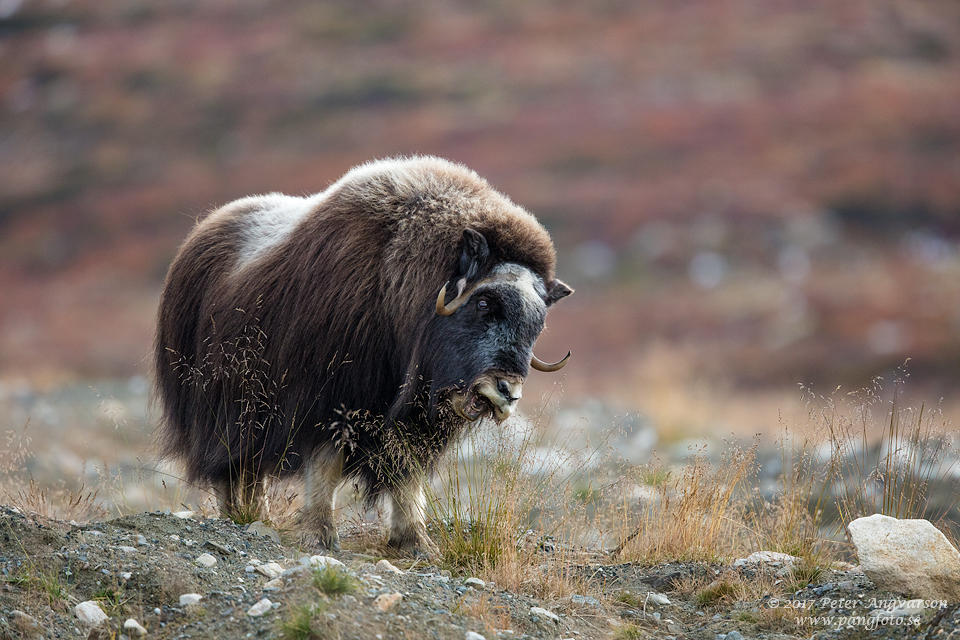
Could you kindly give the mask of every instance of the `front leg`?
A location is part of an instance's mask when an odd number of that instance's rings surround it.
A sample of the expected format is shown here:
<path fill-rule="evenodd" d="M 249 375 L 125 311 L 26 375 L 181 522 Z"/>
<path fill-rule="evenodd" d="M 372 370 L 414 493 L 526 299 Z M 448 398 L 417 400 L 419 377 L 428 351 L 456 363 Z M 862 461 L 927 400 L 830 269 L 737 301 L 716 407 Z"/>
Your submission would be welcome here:
<path fill-rule="evenodd" d="M 409 483 L 393 489 L 387 494 L 390 507 L 390 531 L 387 545 L 400 554 L 431 557 L 439 555 L 439 549 L 427 535 L 425 520 L 426 501 L 422 481 L 413 478 Z"/>
<path fill-rule="evenodd" d="M 305 488 L 304 505 L 297 520 L 301 531 L 301 541 L 305 544 L 318 546 L 333 551 L 340 551 L 340 544 L 334 518 L 335 510 L 336 491 L 342 480 L 343 462 L 343 454 L 332 447 L 325 447 L 314 454 L 306 466 L 305 475 Z"/>

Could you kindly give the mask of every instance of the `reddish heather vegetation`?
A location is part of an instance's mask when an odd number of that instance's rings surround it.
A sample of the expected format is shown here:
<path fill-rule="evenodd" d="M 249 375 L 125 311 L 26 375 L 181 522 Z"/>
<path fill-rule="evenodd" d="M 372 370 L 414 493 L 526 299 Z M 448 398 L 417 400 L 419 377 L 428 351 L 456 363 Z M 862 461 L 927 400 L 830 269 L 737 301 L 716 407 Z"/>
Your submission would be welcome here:
<path fill-rule="evenodd" d="M 580 290 L 554 314 L 537 350 L 547 359 L 574 347 L 567 392 L 628 389 L 667 354 L 698 373 L 752 385 L 817 380 L 857 384 L 911 357 L 913 372 L 946 381 L 956 377 L 960 348 L 960 7 L 955 2 L 701 0 L 690 2 L 517 3 L 256 1 L 17 0 L 0 4 L 0 378 L 28 377 L 39 382 L 145 372 L 159 287 L 170 258 L 197 215 L 215 204 L 260 191 L 319 191 L 359 161 L 396 154 L 431 153 L 464 162 L 545 221 L 560 249 L 559 274 Z"/>

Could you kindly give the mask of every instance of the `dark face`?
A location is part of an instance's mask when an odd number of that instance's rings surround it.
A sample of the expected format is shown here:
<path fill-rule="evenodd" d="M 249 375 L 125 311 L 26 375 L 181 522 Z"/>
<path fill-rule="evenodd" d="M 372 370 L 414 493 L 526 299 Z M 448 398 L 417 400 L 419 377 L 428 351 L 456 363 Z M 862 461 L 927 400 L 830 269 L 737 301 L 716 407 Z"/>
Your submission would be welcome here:
<path fill-rule="evenodd" d="M 437 357 L 433 369 L 434 391 L 442 391 L 457 413 L 471 421 L 491 414 L 498 422 L 507 419 L 516 408 L 533 354 L 533 346 L 543 327 L 549 301 L 545 285 L 541 279 L 527 268 L 514 264 L 504 264 L 497 267 L 473 289 L 468 298 L 449 316 L 436 316 L 430 322 L 437 338 L 433 341 Z"/>
<path fill-rule="evenodd" d="M 512 414 L 521 395 L 522 385 L 531 366 L 544 371 L 555 371 L 565 363 L 566 359 L 555 365 L 546 365 L 533 357 L 533 346 L 544 326 L 547 308 L 573 291 L 559 280 L 545 281 L 531 269 L 516 263 L 487 264 L 490 254 L 485 236 L 471 229 L 466 229 L 463 234 L 461 252 L 451 278 L 441 290 L 436 303 L 436 312 L 426 326 L 421 345 L 421 359 L 413 369 L 430 385 L 429 397 L 432 414 L 439 404 L 446 403 L 460 416 L 472 422 L 487 415 L 501 422 Z M 452 300 L 447 300 L 448 285 L 456 294 Z"/>

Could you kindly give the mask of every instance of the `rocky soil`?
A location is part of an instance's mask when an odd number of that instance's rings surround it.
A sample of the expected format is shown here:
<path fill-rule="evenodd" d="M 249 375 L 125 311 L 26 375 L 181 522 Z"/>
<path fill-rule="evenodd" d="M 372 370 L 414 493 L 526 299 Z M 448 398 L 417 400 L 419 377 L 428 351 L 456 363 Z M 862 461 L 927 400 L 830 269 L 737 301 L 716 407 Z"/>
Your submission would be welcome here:
<path fill-rule="evenodd" d="M 901 595 L 879 592 L 856 566 L 824 571 L 801 589 L 781 594 L 785 584 L 800 585 L 781 562 L 727 564 L 675 563 L 649 567 L 613 563 L 601 553 L 585 554 L 583 562 L 570 567 L 583 591 L 547 601 L 411 559 L 384 559 L 375 553 L 327 553 L 281 545 L 272 529 L 183 513 L 145 513 L 86 524 L 39 519 L 12 507 L 0 507 L 0 638 L 361 638 L 430 638 L 468 640 L 503 638 L 683 638 L 716 640 L 808 638 L 945 638 L 960 627 L 960 604 L 906 602 Z M 338 595 L 323 595 L 314 584 L 313 560 L 353 579 L 354 590 Z M 736 597 L 703 598 L 711 584 L 769 584 L 759 599 L 745 601 Z M 83 620 L 81 602 L 93 601 L 107 618 L 97 626 Z M 548 549 L 542 554 L 545 571 L 559 556 Z M 363 547 L 346 535 L 344 548 Z M 198 594 L 200 601 L 189 605 L 186 594 Z M 293 623 L 300 621 L 302 630 L 298 636 Z"/>

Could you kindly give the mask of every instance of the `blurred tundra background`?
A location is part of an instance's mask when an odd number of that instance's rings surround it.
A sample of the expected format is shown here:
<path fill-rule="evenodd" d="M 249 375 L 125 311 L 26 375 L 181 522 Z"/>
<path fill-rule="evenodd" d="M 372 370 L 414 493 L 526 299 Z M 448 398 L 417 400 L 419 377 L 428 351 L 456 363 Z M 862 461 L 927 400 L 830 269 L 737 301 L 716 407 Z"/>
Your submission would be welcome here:
<path fill-rule="evenodd" d="M 241 196 L 274 191 L 300 195 L 322 190 L 357 163 L 398 154 L 436 154 L 464 163 L 540 218 L 558 244 L 560 276 L 578 291 L 552 311 L 536 352 L 548 362 L 574 351 L 561 379 L 533 372 L 524 395 L 528 413 L 554 404 L 557 423 L 600 431 L 625 424 L 633 431 L 616 442 L 624 456 L 643 462 L 652 452 L 760 432 L 774 436 L 783 420 L 804 420 L 801 385 L 815 394 L 859 388 L 908 373 L 911 398 L 939 407 L 950 423 L 960 385 L 960 4 L 952 0 L 689 0 L 509 1 L 121 0 L 0 0 L 0 430 L 8 433 L 8 462 L 31 439 L 22 467 L 39 478 L 118 478 L 152 464 L 147 388 L 154 318 L 163 276 L 179 244 L 202 212 Z"/>

